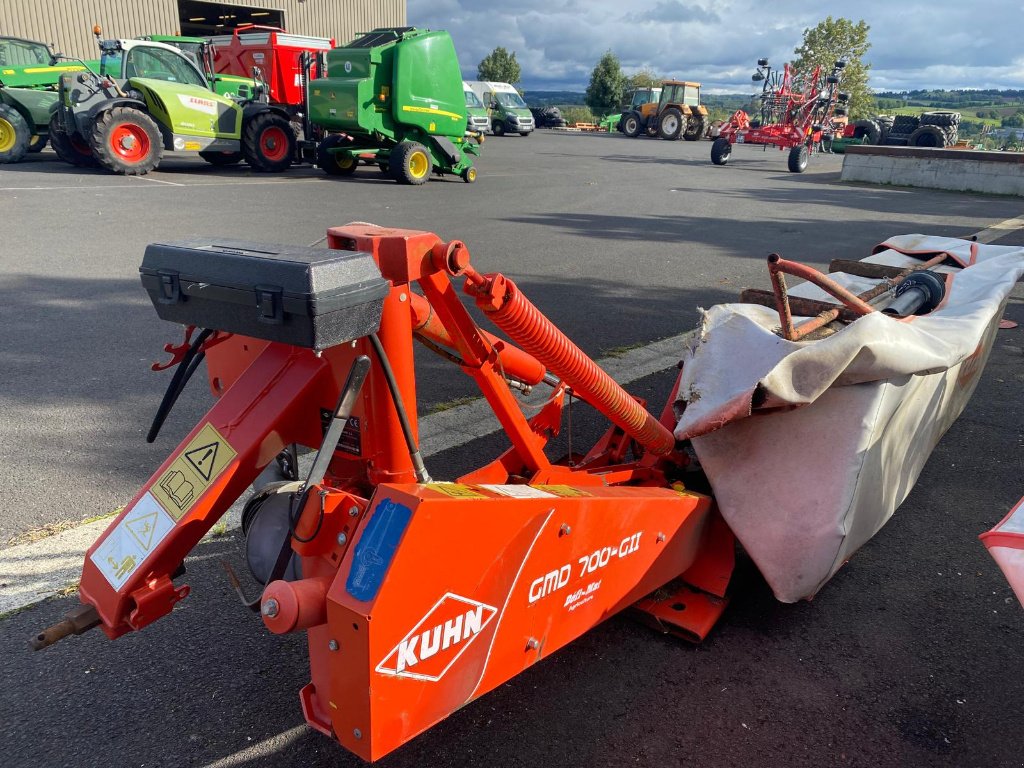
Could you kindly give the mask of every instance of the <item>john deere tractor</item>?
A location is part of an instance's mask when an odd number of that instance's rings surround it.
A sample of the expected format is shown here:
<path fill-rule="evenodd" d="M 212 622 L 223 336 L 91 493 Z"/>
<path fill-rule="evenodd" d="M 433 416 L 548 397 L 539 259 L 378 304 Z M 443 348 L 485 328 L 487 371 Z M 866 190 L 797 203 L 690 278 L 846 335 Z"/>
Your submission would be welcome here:
<path fill-rule="evenodd" d="M 49 122 L 57 104 L 57 82 L 61 73 L 83 71 L 87 68 L 84 63 L 60 62 L 60 55 L 53 53 L 45 43 L 0 35 L 0 164 L 18 162 L 27 154 L 41 151 L 47 143 Z"/>
<path fill-rule="evenodd" d="M 692 142 L 703 137 L 708 123 L 707 110 L 700 102 L 700 83 L 668 80 L 663 82 L 659 101 L 640 105 L 623 114 L 620 123 L 624 134 L 633 138 L 643 133 L 653 137 L 658 136 L 667 140 L 676 140 L 681 137 Z"/>
<path fill-rule="evenodd" d="M 254 100 L 241 102 L 213 92 L 206 77 L 191 58 L 172 45 L 146 40 L 101 40 L 98 26 L 95 31 L 101 52 L 99 73 L 90 70 L 60 75 L 59 106 L 50 124 L 50 140 L 59 157 L 75 165 L 100 165 L 113 172 L 129 175 L 143 175 L 159 165 L 165 151 L 194 152 L 213 165 L 228 165 L 244 160 L 256 171 L 279 172 L 288 168 L 295 158 L 296 138 L 285 110 L 268 104 L 260 87 Z"/>
<path fill-rule="evenodd" d="M 477 172 L 472 163 L 482 136 L 474 131 L 467 131 L 467 109 L 462 77 L 454 45 L 447 32 L 405 28 L 378 28 L 327 54 L 327 77 L 310 82 L 309 115 L 314 126 L 328 134 L 316 149 L 317 165 L 329 175 L 352 175 L 361 161 L 374 164 L 401 184 L 424 184 L 433 174 L 454 174 L 469 182 L 475 181 Z"/>

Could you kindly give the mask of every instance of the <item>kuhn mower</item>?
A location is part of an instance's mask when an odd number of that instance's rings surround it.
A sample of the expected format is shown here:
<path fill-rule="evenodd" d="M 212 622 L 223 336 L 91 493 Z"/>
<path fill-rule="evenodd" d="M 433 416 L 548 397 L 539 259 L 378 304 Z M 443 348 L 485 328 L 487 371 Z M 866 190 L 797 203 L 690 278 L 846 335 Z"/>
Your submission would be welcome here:
<path fill-rule="evenodd" d="M 845 61 L 836 61 L 831 72 L 823 77 L 820 65 L 806 73 L 796 72 L 788 62 L 781 71 L 770 66 L 767 59 L 760 59 L 753 80 L 762 83 L 759 119 L 753 120 L 742 110 L 737 111 L 722 128 L 711 149 L 711 161 L 717 165 L 724 165 L 729 161 L 735 144 L 752 144 L 764 147 L 772 146 L 789 151 L 788 167 L 791 172 L 800 173 L 806 170 L 809 158 L 817 149 L 824 137 L 831 135 L 833 116 L 845 116 L 849 95 L 838 90 Z"/>
<path fill-rule="evenodd" d="M 815 348 L 864 343 L 859 328 L 885 330 L 883 351 L 912 336 L 929 312 L 956 312 L 960 283 L 993 296 L 984 313 L 969 290 L 975 327 L 956 322 L 951 354 L 972 350 L 944 372 L 936 355 L 898 354 L 897 364 L 921 363 L 907 407 L 929 406 L 924 417 L 903 412 L 899 439 L 914 440 L 915 450 L 901 452 L 881 439 L 861 440 L 865 413 L 892 418 L 901 388 L 869 381 L 872 371 L 847 371 L 855 404 L 842 409 L 852 428 L 833 431 L 837 418 L 825 405 L 799 403 L 774 381 L 744 390 L 742 372 L 724 378 L 702 355 L 727 365 L 764 364 L 769 356 L 713 351 L 719 338 L 713 308 L 659 417 L 619 386 L 548 320 L 507 276 L 477 272 L 465 245 L 430 233 L 353 224 L 328 230 L 326 250 L 205 238 L 149 245 L 140 272 L 159 316 L 190 327 L 174 351 L 177 369 L 154 429 L 205 356 L 216 403 L 87 552 L 80 584 L 81 607 L 31 639 L 36 650 L 99 625 L 110 639 L 145 628 L 186 597 L 185 558 L 216 521 L 286 447 L 295 443 L 316 450 L 304 480 L 268 484 L 251 495 L 242 516 L 246 562 L 261 591 L 253 598 L 229 570 L 240 596 L 273 633 L 306 632 L 312 676 L 299 695 L 306 722 L 368 761 L 381 757 L 625 608 L 662 631 L 701 640 L 724 611 L 738 535 L 782 600 L 811 596 L 878 527 L 911 488 L 924 458 L 970 394 L 993 336 L 985 333 L 1023 268 L 1022 251 L 954 241 L 890 243 L 882 250 L 888 264 L 848 267 L 862 284 L 864 274 L 884 276 L 884 287 L 855 295 L 831 279 L 773 256 L 769 261 L 775 292 L 746 298 L 779 307 L 729 305 L 740 319 L 757 319 L 758 343 L 773 354 L 792 352 L 804 375 L 787 379 L 827 387 L 833 360 L 885 360 L 885 354 L 825 354 L 821 376 L 812 371 Z M 413 341 L 440 352 L 477 383 L 511 444 L 505 452 L 461 477 L 434 479 L 419 454 Z M 586 402 L 612 423 L 590 451 L 553 462 L 544 449 L 561 430 L 573 397 Z M 809 412 L 826 421 L 811 440 L 781 434 L 778 428 Z M 518 346 L 481 330 L 457 294 L 457 280 L 482 314 Z M 517 397 L 535 387 L 550 387 L 549 396 L 529 419 Z M 793 472 L 813 474 L 806 504 L 793 497 Z M 909 475 L 889 457 L 881 477 L 877 454 L 907 457 Z M 798 294 L 821 286 L 842 303 Z M 810 278 L 806 285 L 787 289 L 783 273 Z M 941 385 L 944 411 L 923 390 Z M 786 446 L 788 472 L 778 472 L 780 446 Z M 934 347 L 935 328 L 928 326 L 921 337 Z M 730 385 L 707 386 L 702 375 Z"/>

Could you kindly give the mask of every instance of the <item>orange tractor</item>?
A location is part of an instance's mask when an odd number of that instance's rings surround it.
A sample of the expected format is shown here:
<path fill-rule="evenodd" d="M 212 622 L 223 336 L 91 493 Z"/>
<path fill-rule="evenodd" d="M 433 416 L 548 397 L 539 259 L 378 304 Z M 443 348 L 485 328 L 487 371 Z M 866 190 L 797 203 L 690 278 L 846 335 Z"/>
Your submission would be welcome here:
<path fill-rule="evenodd" d="M 635 137 L 643 133 L 652 137 L 658 136 L 667 140 L 676 140 L 681 137 L 691 142 L 703 138 L 708 124 L 708 111 L 700 102 L 700 83 L 668 80 L 663 82 L 659 101 L 643 104 L 624 113 L 620 121 L 622 131 L 626 136 Z"/>

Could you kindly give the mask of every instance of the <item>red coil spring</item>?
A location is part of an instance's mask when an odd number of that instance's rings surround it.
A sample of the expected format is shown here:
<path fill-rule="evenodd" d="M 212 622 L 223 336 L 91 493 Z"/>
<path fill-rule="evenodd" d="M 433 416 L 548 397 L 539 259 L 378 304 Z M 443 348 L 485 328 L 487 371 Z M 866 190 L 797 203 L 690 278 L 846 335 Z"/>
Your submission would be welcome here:
<path fill-rule="evenodd" d="M 502 306 L 496 310 L 490 307 L 480 306 L 488 315 L 516 344 L 546 365 L 548 369 L 571 386 L 573 390 L 655 455 L 665 455 L 673 450 L 675 443 L 673 435 L 568 338 L 521 293 L 512 281 L 505 278 L 507 289 Z"/>

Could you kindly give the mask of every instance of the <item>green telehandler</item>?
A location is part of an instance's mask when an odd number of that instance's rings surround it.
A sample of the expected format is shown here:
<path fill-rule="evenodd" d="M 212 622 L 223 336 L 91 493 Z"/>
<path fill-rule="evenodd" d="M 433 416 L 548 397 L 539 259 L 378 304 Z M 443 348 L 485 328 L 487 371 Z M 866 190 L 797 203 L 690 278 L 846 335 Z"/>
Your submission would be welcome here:
<path fill-rule="evenodd" d="M 101 29 L 94 28 L 101 53 L 99 72 L 87 71 L 61 74 L 59 85 L 59 104 L 50 124 L 51 143 L 60 158 L 75 165 L 100 165 L 111 171 L 127 175 L 143 175 L 159 165 L 165 151 L 197 152 L 201 158 L 214 165 L 229 165 L 245 160 L 254 170 L 281 173 L 291 165 L 296 155 L 296 137 L 285 110 L 267 103 L 265 90 L 257 86 L 254 99 L 243 102 L 215 93 L 202 70 L 176 46 L 148 40 L 100 39 Z"/>

